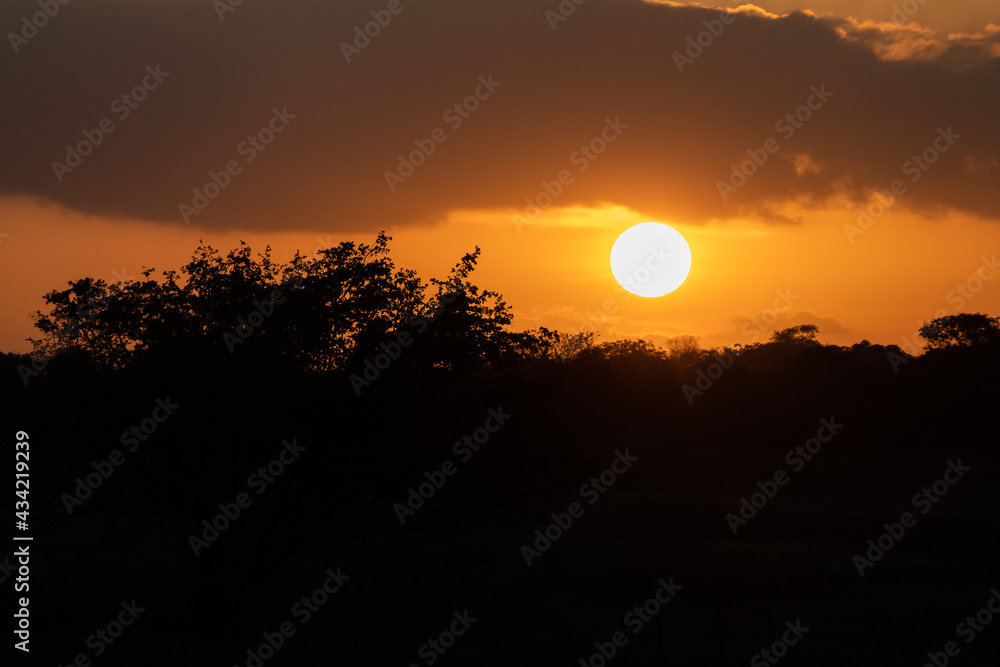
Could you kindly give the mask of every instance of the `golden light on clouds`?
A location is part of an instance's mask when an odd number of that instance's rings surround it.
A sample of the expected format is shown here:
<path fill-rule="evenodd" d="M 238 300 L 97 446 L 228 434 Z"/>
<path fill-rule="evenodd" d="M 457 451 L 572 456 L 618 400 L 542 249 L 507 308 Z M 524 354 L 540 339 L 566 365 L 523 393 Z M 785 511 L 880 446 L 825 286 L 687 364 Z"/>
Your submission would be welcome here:
<path fill-rule="evenodd" d="M 448 16 L 478 31 L 439 34 L 439 8 L 405 13 L 409 29 L 382 33 L 347 63 L 321 26 L 357 22 L 343 5 L 309 5 L 293 27 L 280 7 L 243 8 L 226 30 L 182 50 L 195 7 L 179 3 L 154 27 L 124 36 L 97 31 L 88 40 L 117 39 L 118 56 L 85 50 L 68 13 L 30 42 L 40 52 L 52 35 L 82 54 L 80 66 L 93 73 L 86 86 L 49 59 L 22 58 L 18 75 L 7 74 L 6 118 L 24 130 L 11 138 L 0 175 L 10 196 L 0 199 L 0 276 L 18 286 L 4 302 L 0 346 L 24 352 L 42 295 L 84 275 L 111 281 L 147 266 L 172 270 L 184 265 L 201 239 L 224 252 L 245 240 L 257 251 L 270 243 L 278 260 L 344 241 L 369 242 L 381 228 L 390 232 L 393 261 L 427 278 L 444 276 L 466 252 L 482 247 L 475 282 L 502 293 L 515 310 L 515 327 L 597 328 L 605 338 L 697 335 L 710 347 L 768 335 L 747 323 L 775 309 L 770 328 L 815 321 L 825 342 L 897 342 L 919 323 L 959 303 L 950 296 L 998 246 L 1000 139 L 996 129 L 999 33 L 993 1 L 950 4 L 912 0 L 888 5 L 864 0 L 803 4 L 789 0 L 736 5 L 724 22 L 713 3 L 613 2 L 583 5 L 553 28 L 537 3 L 521 0 L 491 12 L 456 3 Z M 646 221 L 663 221 L 685 237 L 697 262 L 688 280 L 666 300 L 629 298 L 609 271 L 608 254 L 622 231 Z M 78 135 L 107 113 L 107 102 L 158 60 L 170 76 L 73 171 L 57 182 L 50 165 Z M 177 209 L 280 107 L 296 118 L 186 226 Z M 387 189 L 384 174 L 434 136 L 433 145 L 401 183 Z M 943 132 L 960 137 L 911 181 L 912 166 Z M 990 313 L 998 308 L 995 286 L 986 281 L 961 307 Z M 858 216 L 900 178 L 907 190 L 876 216 Z M 97 2 L 92 11 L 129 21 L 142 6 Z M 46 100 L 50 90 L 75 90 L 74 104 L 14 104 L 16 100 Z M 775 124 L 801 111 L 818 89 L 825 101 L 798 115 L 793 134 Z M 280 24 L 295 48 L 278 48 L 265 38 Z M 459 127 L 444 117 L 457 101 L 465 106 Z M 514 35 L 524 39 L 518 53 L 498 56 Z M 731 182 L 739 170 L 741 183 L 720 197 L 719 182 Z M 253 79 L 251 89 L 218 82 Z M 415 48 L 433 37 L 438 49 Z"/>

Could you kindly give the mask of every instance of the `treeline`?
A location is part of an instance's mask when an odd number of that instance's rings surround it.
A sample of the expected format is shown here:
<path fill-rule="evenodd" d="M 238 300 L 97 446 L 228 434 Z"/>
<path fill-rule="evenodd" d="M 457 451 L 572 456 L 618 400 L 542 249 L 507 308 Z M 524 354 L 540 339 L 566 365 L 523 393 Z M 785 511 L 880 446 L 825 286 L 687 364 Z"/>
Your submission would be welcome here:
<path fill-rule="evenodd" d="M 665 362 L 675 372 L 703 365 L 684 393 L 691 403 L 718 376 L 721 362 L 726 369 L 734 357 L 750 354 L 743 367 L 787 361 L 789 351 L 819 346 L 816 325 L 803 325 L 775 332 L 769 342 L 704 351 L 693 336 L 678 336 L 659 348 L 643 340 L 599 342 L 593 331 L 568 333 L 545 329 L 511 332 L 511 310 L 498 292 L 480 289 L 470 279 L 481 250 L 465 255 L 446 279 L 422 280 L 413 270 L 397 269 L 389 256 L 388 237 L 382 232 L 372 245 L 345 242 L 308 259 L 297 252 L 287 264 L 273 261 L 270 248 L 255 258 L 246 244 L 224 256 L 207 245 L 199 247 L 191 261 L 179 271 L 169 270 L 154 278 L 154 269 L 145 270 L 140 278 L 111 283 L 86 277 L 45 295 L 48 311 L 34 314 L 38 335 L 30 355 L 5 354 L 3 360 L 24 386 L 53 369 L 148 372 L 182 368 L 204 373 L 225 373 L 248 363 L 301 374 L 345 374 L 357 395 L 385 376 L 417 378 L 432 374 L 465 373 L 507 367 L 524 362 L 590 362 L 600 359 L 622 364 Z M 919 332 L 928 351 L 994 348 L 1000 338 L 998 320 L 987 315 L 963 313 L 926 322 Z M 881 354 L 894 373 L 913 358 L 897 346 L 879 346 L 863 341 L 848 348 L 820 346 L 872 360 Z"/>
<path fill-rule="evenodd" d="M 706 351 L 690 336 L 674 338 L 661 348 L 640 340 L 601 342 L 590 332 L 511 331 L 512 312 L 501 296 L 470 281 L 480 250 L 464 256 L 446 278 L 425 281 L 391 263 L 385 234 L 370 245 L 348 243 L 281 264 L 244 246 L 225 255 L 201 246 L 186 267 L 113 284 L 87 278 L 45 295 L 48 311 L 37 313 L 33 354 L 0 356 L 0 397 L 17 428 L 32 434 L 32 524 L 68 549 L 105 554 L 106 534 L 72 527 L 109 518 L 153 527 L 160 562 L 130 580 L 111 575 L 146 557 L 121 545 L 94 586 L 132 597 L 139 588 L 169 608 L 202 609 L 227 619 L 229 637 L 264 626 L 241 601 L 259 593 L 261 577 L 307 559 L 346 564 L 365 599 L 391 599 L 393 605 L 500 603 L 517 596 L 574 595 L 608 573 L 607 552 L 630 563 L 600 595 L 630 600 L 668 570 L 747 600 L 760 600 L 784 574 L 760 569 L 772 540 L 796 554 L 803 534 L 816 532 L 840 577 L 854 585 L 851 557 L 887 511 L 904 502 L 950 457 L 963 456 L 975 467 L 947 507 L 969 525 L 995 514 L 990 472 L 996 467 L 992 415 L 1000 395 L 995 371 L 1000 361 L 1000 323 L 985 314 L 961 314 L 931 320 L 920 329 L 926 352 L 914 358 L 895 345 L 821 345 L 814 324 L 776 331 L 767 342 Z M 845 426 L 808 469 L 734 541 L 724 518 L 759 479 L 770 479 L 788 451 L 814 434 L 822 418 Z M 577 499 L 580 486 L 627 448 L 637 462 L 568 535 L 527 572 L 519 548 L 552 514 Z M 969 529 L 948 542 L 983 556 L 961 576 L 971 578 L 994 561 L 1000 546 Z M 401 526 L 398 508 L 421 484 L 458 470 L 425 498 Z M 944 569 L 959 565 L 928 525 L 924 550 Z M 734 558 L 750 541 L 763 561 Z M 407 572 L 407 587 L 393 587 L 395 571 Z M 192 618 L 192 628 L 215 627 L 211 618 Z M 750 604 L 743 614 L 754 623 L 760 610 Z M 719 566 L 720 548 L 735 556 Z M 807 553 L 798 567 L 815 568 Z"/>

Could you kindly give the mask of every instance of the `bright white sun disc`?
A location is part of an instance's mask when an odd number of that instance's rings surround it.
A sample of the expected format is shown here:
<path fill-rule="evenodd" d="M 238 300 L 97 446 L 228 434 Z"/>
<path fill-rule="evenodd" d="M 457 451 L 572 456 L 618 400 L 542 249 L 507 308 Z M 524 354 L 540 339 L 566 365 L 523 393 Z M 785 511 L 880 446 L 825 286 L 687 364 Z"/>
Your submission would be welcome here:
<path fill-rule="evenodd" d="M 690 247 L 681 234 L 671 227 L 662 223 L 644 222 L 629 228 L 620 235 L 612 247 L 610 259 L 612 273 L 620 285 L 631 293 L 644 297 L 659 297 L 674 291 L 684 282 L 690 271 L 692 260 Z"/>

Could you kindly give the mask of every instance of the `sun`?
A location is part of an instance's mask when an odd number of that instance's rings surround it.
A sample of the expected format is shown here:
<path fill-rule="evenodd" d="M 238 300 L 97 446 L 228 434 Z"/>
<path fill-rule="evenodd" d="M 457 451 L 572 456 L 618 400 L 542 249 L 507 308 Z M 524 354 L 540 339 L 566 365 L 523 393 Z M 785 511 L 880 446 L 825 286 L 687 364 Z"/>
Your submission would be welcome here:
<path fill-rule="evenodd" d="M 689 245 L 680 233 L 668 225 L 654 222 L 643 222 L 624 231 L 615 242 L 611 250 L 610 261 L 612 273 L 620 285 L 628 291 L 639 296 L 650 298 L 663 296 L 676 290 L 686 279 L 691 269 L 692 259 Z"/>

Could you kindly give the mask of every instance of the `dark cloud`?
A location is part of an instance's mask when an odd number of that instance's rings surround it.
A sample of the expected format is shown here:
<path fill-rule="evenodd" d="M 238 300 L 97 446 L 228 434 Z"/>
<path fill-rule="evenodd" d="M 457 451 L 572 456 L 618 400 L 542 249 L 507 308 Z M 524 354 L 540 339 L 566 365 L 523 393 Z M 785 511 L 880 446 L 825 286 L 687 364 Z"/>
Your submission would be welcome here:
<path fill-rule="evenodd" d="M 545 12 L 559 7 L 557 0 L 484 3 L 400 0 L 401 11 L 347 64 L 340 44 L 391 2 L 242 2 L 220 20 L 212 1 L 136 2 L 70 1 L 14 54 L 7 35 L 0 62 L 4 135 L 0 191 L 48 199 L 85 212 L 184 225 L 178 206 L 235 159 L 242 170 L 192 223 L 216 228 L 357 230 L 429 222 L 455 208 L 520 207 L 567 168 L 575 176 L 556 202 L 560 205 L 615 202 L 667 220 L 706 221 L 741 214 L 782 221 L 781 202 L 793 199 L 820 204 L 830 197 L 864 198 L 901 177 L 909 186 L 901 204 L 929 213 L 957 209 L 999 219 L 1000 73 L 996 31 L 936 42 L 924 33 L 897 31 L 888 37 L 871 25 L 798 13 L 778 17 L 746 9 L 679 71 L 674 57 L 721 15 L 717 10 L 627 1 L 587 0 L 553 30 Z M 59 182 L 51 165 L 106 117 L 116 126 L 81 164 Z M 438 127 L 448 138 L 392 193 L 383 175 Z M 781 147 L 724 202 L 716 184 L 771 137 Z M 941 127 L 962 135 L 915 183 L 903 170 L 906 162 L 932 145 Z M 238 146 L 270 122 L 275 107 L 296 116 L 251 163 Z M 111 101 L 143 82 L 148 66 L 170 73 L 125 119 Z M 600 136 L 609 117 L 629 126 L 582 174 L 579 147 Z M 444 111 L 476 92 L 482 75 L 502 84 L 460 125 Z M 804 104 L 820 86 L 833 93 L 791 137 L 775 123 Z M 37 3 L 7 1 L 0 12 L 0 27 L 19 32 L 22 17 L 39 11 Z"/>

